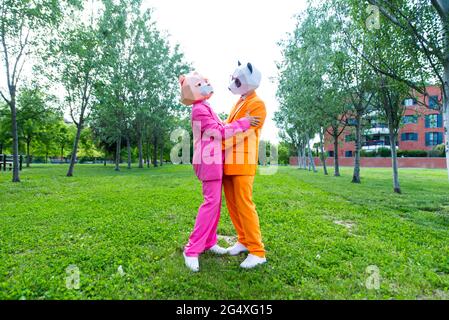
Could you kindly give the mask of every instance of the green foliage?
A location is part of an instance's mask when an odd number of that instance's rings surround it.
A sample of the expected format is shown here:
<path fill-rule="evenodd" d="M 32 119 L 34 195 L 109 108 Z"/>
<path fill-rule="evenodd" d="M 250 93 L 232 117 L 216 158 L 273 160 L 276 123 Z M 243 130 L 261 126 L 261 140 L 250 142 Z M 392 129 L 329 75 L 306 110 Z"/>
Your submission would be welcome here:
<path fill-rule="evenodd" d="M 427 157 L 428 155 L 428 151 L 424 150 L 398 150 L 398 157 Z"/>
<path fill-rule="evenodd" d="M 102 42 L 105 49 L 102 60 L 104 67 L 101 81 L 94 91 L 99 103 L 93 113 L 92 125 L 96 138 L 106 147 L 124 139 L 128 139 L 140 146 L 149 141 L 164 151 L 168 140 L 169 132 L 174 129 L 175 116 L 184 116 L 184 109 L 178 101 L 178 75 L 187 71 L 183 58 L 177 47 L 171 48 L 166 38 L 156 27 L 150 10 L 144 12 L 140 12 L 140 1 L 127 1 L 123 0 L 118 2 L 104 1 L 105 11 L 99 22 L 100 32 L 103 36 Z"/>
<path fill-rule="evenodd" d="M 444 150 L 444 146 L 430 151 L 426 150 L 397 150 L 397 156 L 400 157 L 445 157 Z M 391 150 L 388 148 L 380 148 L 374 151 L 361 150 L 361 157 L 391 157 Z"/>
<path fill-rule="evenodd" d="M 278 163 L 281 165 L 287 165 L 289 164 L 290 156 L 294 155 L 291 152 L 291 146 L 288 144 L 284 142 L 281 142 L 278 146 Z"/>
<path fill-rule="evenodd" d="M 205 254 L 200 257 L 201 273 L 193 274 L 183 265 L 182 250 L 192 229 L 198 208 L 202 200 L 201 187 L 190 166 L 165 166 L 157 169 L 116 172 L 101 165 L 79 165 L 77 177 L 69 180 L 63 177 L 64 166 L 42 166 L 23 170 L 23 182 L 20 186 L 9 184 L 9 175 L 0 172 L 0 213 L 0 260 L 0 299 L 328 299 L 431 299 L 448 297 L 449 277 L 448 259 L 441 253 L 449 251 L 447 178 L 444 170 L 403 170 L 402 177 L 404 195 L 390 194 L 390 169 L 364 169 L 363 185 L 348 184 L 347 179 L 316 175 L 292 168 L 281 168 L 275 176 L 256 176 L 254 199 L 259 213 L 264 242 L 267 250 L 268 264 L 249 272 L 242 271 L 239 266 L 244 256 L 233 257 Z M 364 286 L 368 276 L 365 269 L 371 265 L 377 265 L 381 274 L 380 290 L 369 290 Z M 80 290 L 66 289 L 66 267 L 76 265 L 80 270 Z M 218 231 L 220 235 L 236 235 L 224 203 Z M 342 175 L 347 178 L 352 174 L 350 168 L 342 168 Z M 125 274 L 117 272 L 121 265 Z M 228 245 L 220 239 L 220 245 Z"/>

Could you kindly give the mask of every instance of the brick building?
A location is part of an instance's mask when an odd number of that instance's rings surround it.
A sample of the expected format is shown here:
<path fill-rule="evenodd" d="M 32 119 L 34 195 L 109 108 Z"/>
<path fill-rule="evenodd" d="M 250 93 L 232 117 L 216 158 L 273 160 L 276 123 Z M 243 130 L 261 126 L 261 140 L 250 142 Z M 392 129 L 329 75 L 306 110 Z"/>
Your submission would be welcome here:
<path fill-rule="evenodd" d="M 428 96 L 424 100 L 424 96 L 419 94 L 416 99 L 408 99 L 403 102 L 403 107 L 406 108 L 403 119 L 403 124 L 399 132 L 397 148 L 401 150 L 431 150 L 436 146 L 444 143 L 444 132 L 442 111 L 439 110 L 437 103 L 442 101 L 442 93 L 439 87 L 430 85 L 427 89 Z M 362 140 L 362 150 L 370 151 L 380 148 L 391 148 L 388 125 L 379 121 L 375 113 L 367 116 L 368 128 L 364 129 Z M 340 137 L 339 150 L 339 157 L 353 157 L 355 152 L 354 135 L 354 128 L 349 126 Z M 331 135 L 325 134 L 325 148 L 329 156 L 333 156 L 334 148 Z"/>

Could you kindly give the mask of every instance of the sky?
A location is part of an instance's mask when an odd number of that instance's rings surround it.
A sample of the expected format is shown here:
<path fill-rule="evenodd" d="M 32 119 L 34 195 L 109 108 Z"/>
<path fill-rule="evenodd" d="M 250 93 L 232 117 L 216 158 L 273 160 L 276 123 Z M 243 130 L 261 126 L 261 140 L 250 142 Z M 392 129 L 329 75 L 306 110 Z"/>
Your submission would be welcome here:
<path fill-rule="evenodd" d="M 267 110 L 267 118 L 262 133 L 262 138 L 274 142 L 279 142 L 278 131 L 273 120 L 274 113 L 278 108 L 278 103 L 276 99 L 276 83 L 270 80 L 277 75 L 276 62 L 281 60 L 281 50 L 277 43 L 281 40 L 287 38 L 287 34 L 293 31 L 296 23 L 294 16 L 306 8 L 307 0 L 208 0 L 144 0 L 144 8 L 154 8 L 154 18 L 160 29 L 168 32 L 170 41 L 173 45 L 178 43 L 187 60 L 193 64 L 193 68 L 209 79 L 214 88 L 214 96 L 209 100 L 215 111 L 229 113 L 231 109 L 239 97 L 232 94 L 228 89 L 229 79 L 236 67 L 239 60 L 243 63 L 250 62 L 262 72 L 262 81 L 257 93 L 265 102 Z"/>

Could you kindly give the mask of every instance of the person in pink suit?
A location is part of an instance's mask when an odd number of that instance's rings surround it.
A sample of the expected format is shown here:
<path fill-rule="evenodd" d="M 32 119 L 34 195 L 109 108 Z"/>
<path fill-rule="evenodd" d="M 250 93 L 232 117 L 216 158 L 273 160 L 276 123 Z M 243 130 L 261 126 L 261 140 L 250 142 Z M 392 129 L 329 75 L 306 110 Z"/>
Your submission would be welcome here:
<path fill-rule="evenodd" d="M 260 121 L 258 117 L 247 116 L 237 121 L 224 125 L 207 101 L 213 95 L 213 89 L 208 80 L 196 72 L 188 74 L 180 76 L 181 96 L 181 102 L 185 105 L 193 105 L 191 117 L 194 140 L 193 166 L 196 175 L 201 182 L 204 200 L 198 211 L 194 228 L 183 253 L 186 266 L 191 270 L 195 272 L 199 271 L 199 255 L 208 250 L 216 254 L 225 255 L 228 251 L 217 244 L 217 229 L 221 211 L 222 195 L 223 160 L 222 141 L 238 133 L 246 131 L 252 126 L 257 126 Z"/>

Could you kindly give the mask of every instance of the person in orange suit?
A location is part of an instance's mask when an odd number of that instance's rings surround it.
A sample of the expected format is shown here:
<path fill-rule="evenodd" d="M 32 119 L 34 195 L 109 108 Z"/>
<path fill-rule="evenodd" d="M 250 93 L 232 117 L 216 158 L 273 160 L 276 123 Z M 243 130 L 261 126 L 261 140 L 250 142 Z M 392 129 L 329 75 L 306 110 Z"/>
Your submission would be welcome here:
<path fill-rule="evenodd" d="M 250 63 L 243 65 L 239 62 L 238 67 L 232 76 L 229 90 L 234 94 L 241 96 L 228 117 L 227 124 L 245 117 L 249 114 L 260 118 L 260 125 L 252 127 L 244 133 L 240 133 L 234 137 L 225 140 L 224 144 L 225 156 L 223 184 L 227 207 L 233 224 L 237 232 L 238 242 L 227 250 L 230 255 L 237 255 L 248 252 L 249 254 L 240 266 L 247 269 L 253 268 L 266 262 L 265 251 L 260 228 L 258 215 L 252 198 L 254 178 L 257 170 L 259 141 L 260 133 L 266 117 L 266 110 L 264 102 L 258 97 L 255 91 L 261 83 L 261 73 Z"/>

